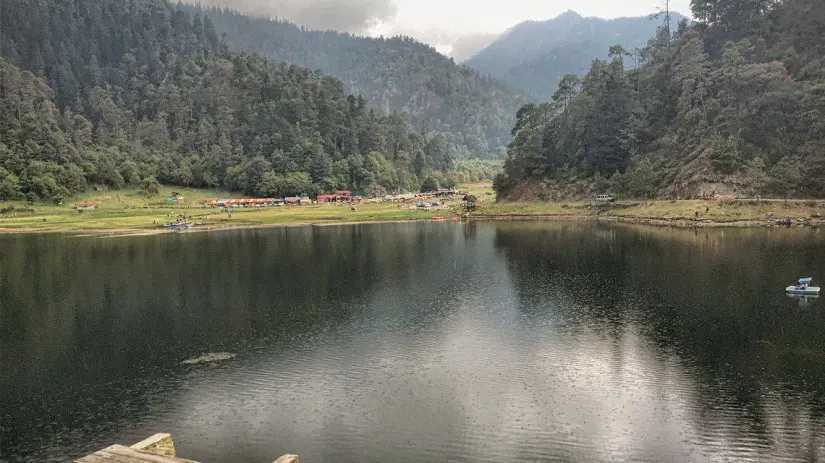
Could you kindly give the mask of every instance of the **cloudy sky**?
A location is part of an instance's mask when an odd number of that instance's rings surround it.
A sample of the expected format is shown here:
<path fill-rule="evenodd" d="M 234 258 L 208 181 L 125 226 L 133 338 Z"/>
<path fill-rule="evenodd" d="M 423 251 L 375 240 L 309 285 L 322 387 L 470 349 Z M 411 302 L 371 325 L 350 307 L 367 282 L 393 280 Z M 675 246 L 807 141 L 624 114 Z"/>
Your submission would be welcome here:
<path fill-rule="evenodd" d="M 400 34 L 409 35 L 434 46 L 444 53 L 461 59 L 483 47 L 503 31 L 525 20 L 543 20 L 552 18 L 567 10 L 574 10 L 583 15 L 609 18 L 646 15 L 655 12 L 664 3 L 660 0 L 405 0 L 200 0 L 206 4 L 229 6 L 240 11 L 286 19 L 312 28 L 341 30 L 360 34 L 392 36 Z M 671 0 L 671 9 L 686 15 L 690 13 L 689 0 Z"/>

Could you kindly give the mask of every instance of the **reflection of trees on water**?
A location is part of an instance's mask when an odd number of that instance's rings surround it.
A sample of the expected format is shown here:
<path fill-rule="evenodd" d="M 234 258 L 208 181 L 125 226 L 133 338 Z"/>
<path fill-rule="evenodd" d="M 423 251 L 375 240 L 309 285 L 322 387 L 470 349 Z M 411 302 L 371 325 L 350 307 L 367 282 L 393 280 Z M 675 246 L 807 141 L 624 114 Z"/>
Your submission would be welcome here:
<path fill-rule="evenodd" d="M 25 430 L 15 429 L 16 435 L 4 439 L 4 451 L 13 453 L 17 445 L 43 449 L 67 433 L 87 432 L 82 438 L 72 437 L 75 449 L 80 441 L 92 449 L 111 444 L 111 430 L 88 427 L 138 421 L 182 382 L 180 360 L 209 351 L 241 352 L 259 345 L 275 351 L 308 342 L 313 336 L 346 326 L 381 284 L 394 279 L 411 279 L 421 284 L 417 289 L 441 292 L 452 283 L 453 267 L 444 267 L 430 257 L 460 241 L 462 232 L 451 224 L 367 225 L 338 227 L 308 227 L 99 239 L 41 235 L 7 238 L 2 242 L 1 303 L 3 422 L 30 423 Z M 84 416 L 76 415 L 78 402 L 84 402 Z"/>
<path fill-rule="evenodd" d="M 625 260 L 620 257 L 624 250 L 617 244 L 614 229 L 591 224 L 581 224 L 574 222 L 554 222 L 550 223 L 499 224 L 494 244 L 505 251 L 509 269 L 522 299 L 521 309 L 526 311 L 539 310 L 544 306 L 534 302 L 544 299 L 554 299 L 553 309 L 564 311 L 565 315 L 573 318 L 591 316 L 600 321 L 621 325 L 623 317 L 621 310 L 628 293 L 624 289 L 629 283 Z M 582 227 L 586 227 L 589 231 L 583 234 Z"/>
<path fill-rule="evenodd" d="M 815 232 L 667 230 L 588 223 L 485 223 L 469 222 L 310 227 L 107 239 L 84 239 L 42 235 L 0 238 L 0 332 L 3 343 L 1 401 L 3 423 L 27 423 L 10 439 L 4 434 L 5 453 L 22 444 L 34 448 L 86 441 L 93 449 L 111 443 L 111 436 L 129 433 L 117 427 L 150 416 L 185 394 L 187 378 L 178 361 L 203 351 L 266 352 L 237 359 L 247 366 L 293 355 L 297 350 L 326 345 L 318 338 L 342 333 L 343 344 L 370 358 L 387 357 L 388 366 L 372 371 L 381 379 L 398 382 L 391 362 L 429 362 L 449 369 L 416 372 L 428 381 L 420 393 L 466 400 L 443 402 L 444 416 L 426 418 L 427 427 L 454 433 L 454 416 L 484 417 L 485 404 L 477 395 L 507 393 L 515 411 L 529 411 L 537 427 L 547 423 L 546 410 L 576 418 L 583 407 L 597 414 L 615 398 L 637 415 L 664 413 L 688 414 L 705 441 L 754 438 L 772 449 L 787 444 L 778 429 L 789 428 L 808 437 L 807 449 L 792 449 L 795 455 L 822 455 L 825 417 L 823 339 L 825 308 L 819 300 L 803 311 L 781 292 L 787 282 L 825 260 Z M 476 371 L 498 378 L 476 351 L 539 375 L 532 395 L 512 387 L 508 371 L 493 385 L 475 380 Z M 574 395 L 601 391 L 591 383 L 610 384 L 613 377 L 631 382 L 639 374 L 659 375 L 645 385 L 650 389 L 595 394 L 588 406 Z M 343 398 L 360 379 L 343 363 L 333 370 Z M 673 395 L 685 394 L 696 407 L 673 411 Z M 326 431 L 346 430 L 347 422 L 333 413 Z M 316 360 L 319 369 L 328 365 L 323 349 L 300 358 Z M 622 438 L 620 430 L 597 430 L 586 436 Z M 609 353 L 594 360 L 578 341 Z M 231 383 L 234 363 L 214 367 Z M 587 372 L 584 378 L 567 378 L 574 369 Z M 422 338 L 440 348 L 421 350 Z M 511 424 L 505 416 L 493 416 L 495 423 Z M 532 449 L 546 444 L 537 433 Z M 662 418 L 644 423 L 654 430 Z M 330 392 L 315 385 L 318 398 Z M 661 455 L 654 442 L 648 455 Z M 214 378 L 198 376 L 206 386 Z M 261 393 L 262 407 L 271 398 Z M 87 415 L 74 414 L 80 406 Z"/>
<path fill-rule="evenodd" d="M 825 246 L 817 231 L 735 230 L 676 230 L 589 223 L 518 223 L 497 225 L 496 245 L 504 253 L 524 311 L 551 311 L 571 324 L 601 329 L 621 344 L 626 329 L 640 331 L 665 356 L 674 353 L 701 378 L 697 392 L 702 411 L 693 418 L 711 437 L 726 433 L 729 424 L 751 435 L 760 436 L 768 447 L 779 447 L 776 430 L 797 422 L 812 449 L 824 450 L 825 423 L 825 310 L 801 310 L 782 293 L 787 283 L 825 262 Z M 725 416 L 731 409 L 742 410 L 742 416 Z"/>

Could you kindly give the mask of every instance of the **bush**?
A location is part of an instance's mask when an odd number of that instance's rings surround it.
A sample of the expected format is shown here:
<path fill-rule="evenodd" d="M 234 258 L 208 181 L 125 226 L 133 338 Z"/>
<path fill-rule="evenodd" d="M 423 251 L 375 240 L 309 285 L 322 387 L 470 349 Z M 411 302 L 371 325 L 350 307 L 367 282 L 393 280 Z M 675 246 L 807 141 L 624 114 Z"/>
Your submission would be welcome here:
<path fill-rule="evenodd" d="M 437 191 L 440 187 L 438 180 L 432 176 L 428 176 L 422 184 L 420 188 L 420 192 L 424 193 L 425 192 L 432 192 Z"/>
<path fill-rule="evenodd" d="M 148 199 L 158 195 L 159 191 L 160 185 L 156 178 L 152 176 L 142 179 L 139 188 L 139 194 L 144 197 Z"/>

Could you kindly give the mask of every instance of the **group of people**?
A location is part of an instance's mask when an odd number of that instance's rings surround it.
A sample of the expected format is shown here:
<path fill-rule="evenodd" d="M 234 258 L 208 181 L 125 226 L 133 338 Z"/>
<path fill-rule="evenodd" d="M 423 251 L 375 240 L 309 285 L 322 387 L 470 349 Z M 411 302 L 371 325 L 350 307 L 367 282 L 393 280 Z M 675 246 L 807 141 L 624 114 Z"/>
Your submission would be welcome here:
<path fill-rule="evenodd" d="M 165 226 L 170 226 L 184 224 L 188 223 L 187 218 L 185 214 L 181 214 L 169 213 L 166 218 L 170 218 L 174 217 L 174 221 L 166 222 Z M 162 224 L 156 219 L 153 221 L 153 225 L 158 226 Z M 191 215 L 188 219 L 192 219 Z"/>

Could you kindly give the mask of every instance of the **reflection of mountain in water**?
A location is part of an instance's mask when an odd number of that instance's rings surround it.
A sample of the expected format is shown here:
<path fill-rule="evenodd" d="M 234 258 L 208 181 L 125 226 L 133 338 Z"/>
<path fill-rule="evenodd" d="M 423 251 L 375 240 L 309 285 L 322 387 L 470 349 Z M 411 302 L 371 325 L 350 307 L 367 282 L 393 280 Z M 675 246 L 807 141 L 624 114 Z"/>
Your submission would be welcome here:
<path fill-rule="evenodd" d="M 123 422 L 140 422 L 140 416 L 154 416 L 174 401 L 173 393 L 187 379 L 178 375 L 180 361 L 213 351 L 243 352 L 262 345 L 278 350 L 290 348 L 296 343 L 311 343 L 315 335 L 359 321 L 353 318 L 377 286 L 418 271 L 420 290 L 438 293 L 453 282 L 445 276 L 437 279 L 438 266 L 423 271 L 422 266 L 432 263 L 421 249 L 442 248 L 461 238 L 458 228 L 439 233 L 425 226 L 396 225 L 390 233 L 379 233 L 383 225 L 317 228 L 294 228 L 102 239 L 41 235 L 8 238 L 0 240 L 0 288 L 2 351 L 3 422 L 27 423 L 27 434 L 3 436 L 4 451 L 13 457 L 17 445 L 41 449 L 63 461 L 66 450 L 57 443 L 58 435 L 83 432 L 83 438 L 71 438 L 77 456 L 110 445 Z M 118 439 L 128 443 L 146 438 L 142 429 Z M 80 415 L 74 408 L 83 403 Z"/>

